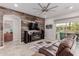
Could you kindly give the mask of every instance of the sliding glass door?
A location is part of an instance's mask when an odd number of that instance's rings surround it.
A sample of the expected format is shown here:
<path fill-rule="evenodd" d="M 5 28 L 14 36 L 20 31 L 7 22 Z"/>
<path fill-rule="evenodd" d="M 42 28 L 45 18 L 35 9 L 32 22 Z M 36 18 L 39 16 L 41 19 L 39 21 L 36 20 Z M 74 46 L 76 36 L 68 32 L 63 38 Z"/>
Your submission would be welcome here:
<path fill-rule="evenodd" d="M 68 22 L 66 23 L 57 23 L 56 26 L 56 32 L 57 34 L 58 32 L 57 37 L 59 33 L 60 39 L 63 39 L 65 34 L 66 33 L 74 33 L 79 36 L 79 22 Z M 78 40 L 78 39 L 77 38 L 77 40 Z"/>

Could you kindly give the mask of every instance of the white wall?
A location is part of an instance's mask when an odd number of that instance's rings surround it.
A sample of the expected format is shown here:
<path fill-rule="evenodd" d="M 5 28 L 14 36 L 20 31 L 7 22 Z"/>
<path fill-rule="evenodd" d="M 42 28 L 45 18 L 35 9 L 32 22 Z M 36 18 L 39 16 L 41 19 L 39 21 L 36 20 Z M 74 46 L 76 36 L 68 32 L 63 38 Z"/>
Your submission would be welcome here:
<path fill-rule="evenodd" d="M 45 27 L 45 39 L 48 40 L 55 40 L 56 30 L 55 25 L 53 19 L 54 21 L 53 17 L 52 19 L 46 19 L 45 21 L 45 25 L 47 25 L 51 24 L 52 25 L 52 29 L 46 29 Z"/>

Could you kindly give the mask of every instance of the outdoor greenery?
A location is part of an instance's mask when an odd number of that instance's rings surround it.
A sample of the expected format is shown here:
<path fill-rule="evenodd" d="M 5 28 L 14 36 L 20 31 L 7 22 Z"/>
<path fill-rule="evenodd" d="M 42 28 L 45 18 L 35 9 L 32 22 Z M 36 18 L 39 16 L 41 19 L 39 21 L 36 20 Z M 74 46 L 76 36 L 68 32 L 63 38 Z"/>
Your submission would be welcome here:
<path fill-rule="evenodd" d="M 59 26 L 55 27 L 57 28 L 57 32 L 62 32 L 66 31 L 75 32 L 79 32 L 79 23 L 77 22 L 73 22 L 75 23 L 66 23 L 66 25 L 63 25 L 63 24 Z"/>

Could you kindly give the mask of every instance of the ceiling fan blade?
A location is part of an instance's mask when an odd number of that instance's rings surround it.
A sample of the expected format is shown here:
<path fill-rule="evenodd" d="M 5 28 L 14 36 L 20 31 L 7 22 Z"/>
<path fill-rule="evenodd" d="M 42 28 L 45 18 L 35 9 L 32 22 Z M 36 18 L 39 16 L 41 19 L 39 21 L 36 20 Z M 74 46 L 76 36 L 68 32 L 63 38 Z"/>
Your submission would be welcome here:
<path fill-rule="evenodd" d="M 50 6 L 50 3 L 48 3 L 46 9 Z"/>
<path fill-rule="evenodd" d="M 43 9 L 42 5 L 39 3 L 37 4 Z"/>
<path fill-rule="evenodd" d="M 58 5 L 54 6 L 48 9 L 49 10 L 59 7 L 57 6 Z"/>

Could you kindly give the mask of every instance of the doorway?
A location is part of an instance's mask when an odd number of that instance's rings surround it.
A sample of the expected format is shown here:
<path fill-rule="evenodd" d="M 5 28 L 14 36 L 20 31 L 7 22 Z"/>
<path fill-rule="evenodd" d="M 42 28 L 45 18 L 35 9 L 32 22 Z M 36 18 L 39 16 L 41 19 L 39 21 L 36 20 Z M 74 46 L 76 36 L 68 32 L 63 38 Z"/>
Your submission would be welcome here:
<path fill-rule="evenodd" d="M 19 42 L 20 44 L 21 40 L 21 21 L 20 17 L 19 17 L 15 15 L 4 15 L 3 18 L 3 34 L 4 44 L 10 42 L 12 42 L 12 44 Z"/>

